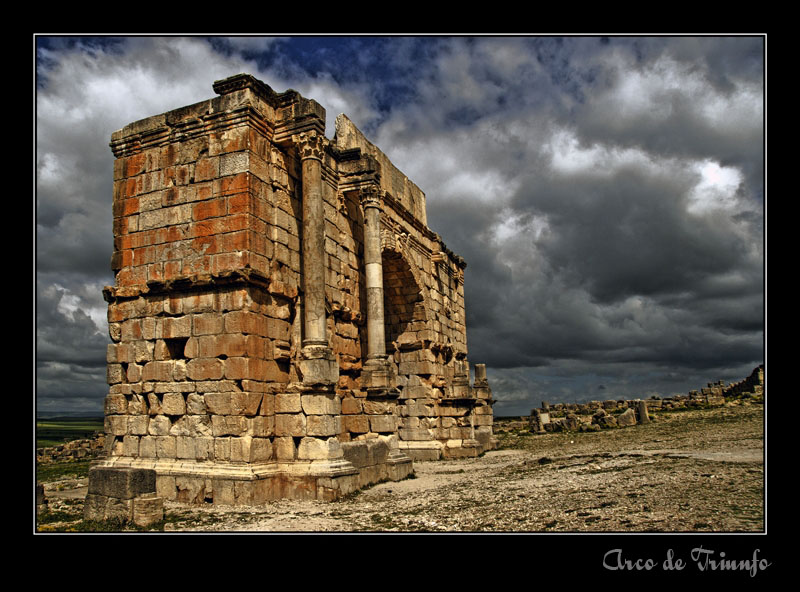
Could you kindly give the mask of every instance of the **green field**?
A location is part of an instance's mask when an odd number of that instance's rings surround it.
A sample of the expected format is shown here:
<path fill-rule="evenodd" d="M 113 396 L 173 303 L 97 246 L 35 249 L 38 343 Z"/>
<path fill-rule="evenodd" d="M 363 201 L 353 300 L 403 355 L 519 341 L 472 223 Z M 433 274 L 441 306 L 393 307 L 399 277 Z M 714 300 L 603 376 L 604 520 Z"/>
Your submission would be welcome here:
<path fill-rule="evenodd" d="M 102 418 L 52 418 L 54 419 L 38 420 L 36 424 L 36 448 L 60 445 L 67 441 L 87 438 L 91 438 L 96 431 L 102 431 L 104 424 Z"/>

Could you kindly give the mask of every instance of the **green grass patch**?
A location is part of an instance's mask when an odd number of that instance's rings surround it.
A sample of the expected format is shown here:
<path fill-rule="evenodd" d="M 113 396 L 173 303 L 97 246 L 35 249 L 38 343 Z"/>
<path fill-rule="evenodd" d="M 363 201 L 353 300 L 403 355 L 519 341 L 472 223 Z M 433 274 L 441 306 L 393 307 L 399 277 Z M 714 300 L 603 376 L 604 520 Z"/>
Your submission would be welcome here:
<path fill-rule="evenodd" d="M 37 463 L 36 470 L 36 474 L 37 482 L 44 483 L 69 478 L 74 478 L 78 479 L 87 477 L 92 460 L 78 460 L 76 461 L 71 461 L 44 463 Z"/>
<path fill-rule="evenodd" d="M 60 445 L 67 441 L 92 438 L 95 433 L 104 429 L 104 422 L 102 418 L 58 418 L 36 421 L 36 448 Z"/>

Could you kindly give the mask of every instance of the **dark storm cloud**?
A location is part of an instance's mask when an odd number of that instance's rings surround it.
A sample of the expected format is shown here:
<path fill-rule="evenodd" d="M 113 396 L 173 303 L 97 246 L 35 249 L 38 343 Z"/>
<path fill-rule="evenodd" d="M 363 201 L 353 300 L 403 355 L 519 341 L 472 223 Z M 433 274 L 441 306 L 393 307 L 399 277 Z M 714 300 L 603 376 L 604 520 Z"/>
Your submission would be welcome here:
<path fill-rule="evenodd" d="M 70 410 L 97 413 L 107 389 L 105 382 L 106 371 L 105 356 L 107 336 L 100 332 L 96 323 L 86 312 L 76 306 L 80 298 L 74 297 L 74 305 L 65 304 L 64 299 L 69 297 L 68 291 L 54 283 L 38 291 L 36 295 L 37 316 L 36 331 L 36 381 L 37 391 L 48 396 L 39 401 L 41 411 L 57 411 Z"/>
<path fill-rule="evenodd" d="M 86 367 L 104 367 L 105 359 L 98 359 L 98 351 L 104 354 L 108 341 L 107 336 L 103 335 L 95 322 L 83 308 L 88 308 L 93 304 L 97 306 L 97 302 L 89 303 L 79 297 L 75 298 L 75 303 L 71 306 L 64 302 L 70 293 L 58 284 L 50 284 L 44 289 L 37 291 L 36 298 L 37 314 L 37 354 L 41 360 L 71 364 Z"/>
<path fill-rule="evenodd" d="M 640 377 L 681 367 L 684 385 L 701 385 L 719 372 L 736 372 L 763 359 L 763 265 L 761 68 L 759 40 L 611 39 L 607 45 L 595 39 L 546 39 L 524 41 L 483 39 L 467 45 L 456 40 L 440 57 L 439 76 L 430 73 L 431 88 L 422 93 L 433 116 L 417 104 L 396 137 L 387 133 L 384 143 L 422 131 L 431 120 L 448 123 L 447 132 L 425 139 L 435 153 L 450 155 L 434 162 L 411 161 L 404 170 L 427 181 L 429 222 L 468 263 L 466 291 L 470 357 L 495 369 L 519 369 L 514 380 L 537 382 L 528 367 L 545 374 L 557 366 L 581 385 L 580 375 L 603 373 L 620 364 Z M 703 169 L 709 163 L 740 172 L 741 184 L 702 193 Z M 481 118 L 444 116 L 462 109 L 471 112 L 480 106 Z M 497 99 L 502 87 L 513 99 L 504 110 Z M 515 51 L 535 56 L 536 62 L 512 59 Z M 502 54 L 505 68 L 484 75 Z M 629 378 L 625 383 L 641 389 L 646 381 Z M 503 71 L 513 76 L 497 82 Z M 436 110 L 435 101 L 447 102 Z"/>
<path fill-rule="evenodd" d="M 265 38 L 239 37 L 231 39 L 148 38 L 44 44 L 40 57 L 43 79 L 37 100 L 37 255 L 39 302 L 40 381 L 55 397 L 82 390 L 104 365 L 106 334 L 100 288 L 111 281 L 110 132 L 134 120 L 210 97 L 212 81 L 246 70 L 279 91 L 292 87 L 327 108 L 329 137 L 335 115 L 344 111 L 427 195 L 428 223 L 467 263 L 465 288 L 470 361 L 487 365 L 499 411 L 525 410 L 541 401 L 683 392 L 717 379 L 739 380 L 764 358 L 763 39 L 743 37 L 529 37 Z"/>
<path fill-rule="evenodd" d="M 524 190 L 513 199 L 514 207 L 519 210 L 531 208 L 548 219 L 552 231 L 538 245 L 542 255 L 557 269 L 581 282 L 597 302 L 612 302 L 633 294 L 651 296 L 693 290 L 709 276 L 725 275 L 747 261 L 748 249 L 734 223 L 725 217 L 697 216 L 686 213 L 686 198 L 691 182 L 673 176 L 668 171 L 652 173 L 627 166 L 610 176 L 572 174 L 568 178 L 540 175 L 523 184 Z"/>

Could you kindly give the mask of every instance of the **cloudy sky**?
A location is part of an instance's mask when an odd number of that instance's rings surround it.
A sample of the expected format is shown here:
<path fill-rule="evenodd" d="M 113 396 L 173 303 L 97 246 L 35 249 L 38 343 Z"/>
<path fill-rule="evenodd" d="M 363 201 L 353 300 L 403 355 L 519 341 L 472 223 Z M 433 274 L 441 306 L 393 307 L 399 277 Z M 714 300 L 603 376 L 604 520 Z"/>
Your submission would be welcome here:
<path fill-rule="evenodd" d="M 38 412 L 81 411 L 102 413 L 108 338 L 101 288 L 112 283 L 112 156 L 108 144 L 112 132 L 133 121 L 216 96 L 211 83 L 239 72 L 251 73 L 279 92 L 292 88 L 326 107 L 330 138 L 336 114 L 344 112 L 427 194 L 428 223 L 453 251 L 467 259 L 466 292 L 469 360 L 486 363 L 499 415 L 526 414 L 543 400 L 563 402 L 685 393 L 714 380 L 741 380 L 765 358 L 765 207 L 764 132 L 765 38 L 756 36 L 718 37 L 481 36 L 309 37 L 35 37 L 36 99 L 36 379 Z"/>

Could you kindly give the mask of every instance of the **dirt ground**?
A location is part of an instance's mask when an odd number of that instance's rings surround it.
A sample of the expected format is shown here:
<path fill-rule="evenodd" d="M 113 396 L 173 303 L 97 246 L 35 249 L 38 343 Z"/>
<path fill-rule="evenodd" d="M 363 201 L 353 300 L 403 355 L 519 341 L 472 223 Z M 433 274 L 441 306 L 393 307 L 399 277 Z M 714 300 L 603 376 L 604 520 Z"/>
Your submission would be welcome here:
<path fill-rule="evenodd" d="M 645 425 L 594 432 L 533 435 L 524 430 L 504 430 L 502 423 L 496 426 L 502 448 L 473 459 L 415 463 L 415 478 L 380 484 L 336 502 L 280 501 L 255 508 L 196 507 L 167 502 L 164 532 L 493 532 L 764 532 L 764 405 L 744 402 L 713 409 L 658 414 L 656 421 Z M 79 481 L 67 486 L 47 483 L 46 490 L 53 509 L 61 503 L 78 511 L 86 483 Z"/>

